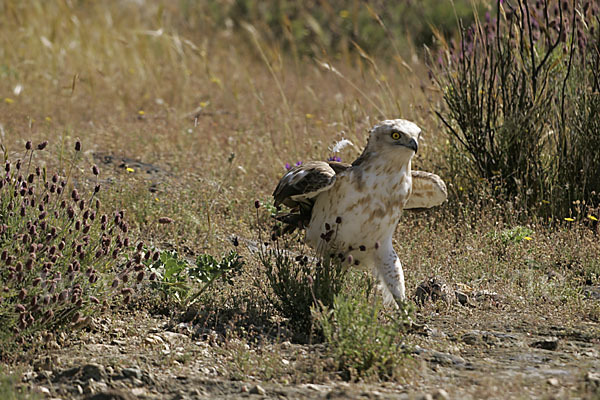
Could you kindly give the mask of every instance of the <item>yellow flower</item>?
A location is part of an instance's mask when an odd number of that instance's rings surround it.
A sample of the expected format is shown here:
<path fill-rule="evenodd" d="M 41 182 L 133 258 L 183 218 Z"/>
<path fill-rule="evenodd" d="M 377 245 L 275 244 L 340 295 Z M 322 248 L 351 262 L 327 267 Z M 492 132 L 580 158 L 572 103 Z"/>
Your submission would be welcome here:
<path fill-rule="evenodd" d="M 51 122 L 52 121 L 51 117 L 47 116 L 46 115 L 45 119 L 47 122 Z"/>
<path fill-rule="evenodd" d="M 524 240 L 528 240 L 528 241 L 532 240 L 532 238 L 528 236 L 523 237 Z"/>
<path fill-rule="evenodd" d="M 159 202 L 159 198 L 157 196 L 155 199 L 156 202 Z"/>
<path fill-rule="evenodd" d="M 136 171 L 132 168 L 128 167 L 127 166 L 126 171 L 132 173 Z"/>
<path fill-rule="evenodd" d="M 594 216 L 592 215 L 588 215 L 587 218 L 593 221 L 598 221 L 598 219 Z"/>
<path fill-rule="evenodd" d="M 200 105 L 203 109 L 204 108 L 210 103 L 203 101 L 201 103 L 200 101 Z"/>
<path fill-rule="evenodd" d="M 575 221 L 573 218 L 567 217 L 563 219 L 566 221 L 571 222 Z"/>
<path fill-rule="evenodd" d="M 10 98 L 5 98 L 4 101 L 5 103 L 10 104 L 14 103 L 14 100 Z"/>
<path fill-rule="evenodd" d="M 214 77 L 214 76 L 210 78 L 210 80 L 211 82 L 216 84 L 220 86 L 222 85 L 221 81 L 218 77 Z"/>
<path fill-rule="evenodd" d="M 139 109 L 138 114 L 141 116 L 145 115 L 145 111 L 141 110 L 140 111 Z"/>
<path fill-rule="evenodd" d="M 545 204 L 549 204 L 551 203 L 547 200 L 542 200 L 542 203 Z"/>
<path fill-rule="evenodd" d="M 341 10 L 339 14 L 341 18 L 348 18 L 350 14 L 348 10 Z"/>
<path fill-rule="evenodd" d="M 308 113 L 304 115 L 306 116 L 305 117 L 308 119 L 312 119 L 314 117 L 313 114 Z"/>

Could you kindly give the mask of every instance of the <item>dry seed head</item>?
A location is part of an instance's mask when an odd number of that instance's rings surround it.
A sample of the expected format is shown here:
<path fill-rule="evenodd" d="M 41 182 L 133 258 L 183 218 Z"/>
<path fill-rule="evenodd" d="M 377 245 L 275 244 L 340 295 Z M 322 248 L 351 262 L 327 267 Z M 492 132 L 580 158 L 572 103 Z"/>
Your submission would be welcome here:
<path fill-rule="evenodd" d="M 74 323 L 78 323 L 80 321 L 81 317 L 81 313 L 79 311 L 75 313 L 72 318 L 72 322 Z"/>
<path fill-rule="evenodd" d="M 28 140 L 25 145 L 26 150 L 31 150 L 32 148 L 32 142 L 29 140 Z"/>
<path fill-rule="evenodd" d="M 75 151 L 80 151 L 81 149 L 81 143 L 78 139 L 75 143 Z"/>
<path fill-rule="evenodd" d="M 44 141 L 42 142 L 37 145 L 37 149 L 39 150 L 43 150 L 48 145 L 48 141 Z"/>
<path fill-rule="evenodd" d="M 92 171 L 94 175 L 99 175 L 99 170 L 97 166 L 98 165 L 93 165 L 92 167 Z"/>

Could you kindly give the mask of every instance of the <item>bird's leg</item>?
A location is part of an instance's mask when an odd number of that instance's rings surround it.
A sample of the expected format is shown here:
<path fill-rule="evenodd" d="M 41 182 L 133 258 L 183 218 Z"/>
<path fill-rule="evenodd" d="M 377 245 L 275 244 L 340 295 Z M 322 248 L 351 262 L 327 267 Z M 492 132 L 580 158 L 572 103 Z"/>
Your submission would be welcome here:
<path fill-rule="evenodd" d="M 391 243 L 387 246 L 382 246 L 377 253 L 375 259 L 375 268 L 384 290 L 384 296 L 386 303 L 390 303 L 394 302 L 399 303 L 406 300 L 404 276 L 402 267 L 399 259 L 392 247 Z"/>

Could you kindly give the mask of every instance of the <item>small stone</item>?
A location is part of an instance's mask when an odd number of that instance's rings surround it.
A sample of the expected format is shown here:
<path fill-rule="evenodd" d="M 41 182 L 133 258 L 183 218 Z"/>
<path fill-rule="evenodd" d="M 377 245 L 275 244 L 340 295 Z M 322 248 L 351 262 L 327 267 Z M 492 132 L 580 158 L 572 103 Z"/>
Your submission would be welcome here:
<path fill-rule="evenodd" d="M 36 386 L 32 389 L 47 396 L 50 396 L 50 391 L 47 387 L 43 386 Z"/>
<path fill-rule="evenodd" d="M 461 340 L 466 344 L 470 345 L 474 345 L 482 342 L 482 340 L 481 335 L 477 332 L 473 331 L 465 333 L 461 336 Z"/>
<path fill-rule="evenodd" d="M 142 372 L 139 368 L 135 367 L 130 367 L 132 368 L 125 368 L 121 371 L 123 376 L 126 378 L 136 379 L 141 380 L 142 376 Z"/>
<path fill-rule="evenodd" d="M 261 395 L 261 396 L 266 394 L 266 390 L 261 386 L 260 385 L 256 385 L 248 392 L 251 394 L 256 394 Z"/>
<path fill-rule="evenodd" d="M 130 394 L 120 390 L 110 389 L 112 390 L 107 390 L 93 395 L 86 398 L 86 400 L 131 400 L 134 398 Z"/>
<path fill-rule="evenodd" d="M 557 350 L 558 346 L 558 338 L 554 337 L 555 338 L 549 338 L 534 342 L 529 345 L 530 347 L 553 351 Z"/>
<path fill-rule="evenodd" d="M 239 390 L 243 393 L 247 393 L 249 390 L 247 385 L 242 385 L 241 389 Z"/>
<path fill-rule="evenodd" d="M 450 398 L 448 394 L 445 390 L 440 388 L 435 391 L 432 396 L 434 400 L 447 400 Z"/>
<path fill-rule="evenodd" d="M 558 386 L 559 384 L 559 380 L 556 378 L 549 378 L 547 381 L 548 384 L 552 386 Z"/>
<path fill-rule="evenodd" d="M 98 382 L 103 380 L 106 378 L 106 374 L 105 370 L 103 366 L 98 364 L 87 364 L 81 368 L 81 379 L 83 380 L 92 379 Z"/>

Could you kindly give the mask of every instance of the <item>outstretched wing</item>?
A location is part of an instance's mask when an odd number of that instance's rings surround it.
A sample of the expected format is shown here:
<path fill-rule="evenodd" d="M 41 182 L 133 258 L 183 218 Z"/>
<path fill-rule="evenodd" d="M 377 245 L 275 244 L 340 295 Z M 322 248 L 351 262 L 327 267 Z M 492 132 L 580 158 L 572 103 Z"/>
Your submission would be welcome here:
<path fill-rule="evenodd" d="M 331 188 L 335 181 L 336 173 L 343 169 L 337 165 L 332 166 L 330 162 L 312 161 L 293 168 L 284 175 L 279 182 L 273 194 L 275 207 L 283 204 L 293 209 L 298 207 L 300 203 L 311 203 L 310 200 L 320 193 Z"/>
<path fill-rule="evenodd" d="M 443 203 L 447 198 L 447 189 L 443 180 L 436 174 L 420 171 L 412 171 L 412 193 L 404 207 L 404 209 L 411 209 L 417 211 L 421 209 L 425 209 L 437 206 Z"/>

